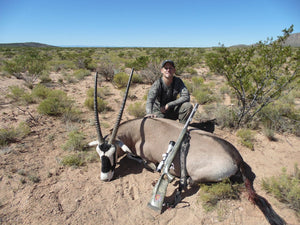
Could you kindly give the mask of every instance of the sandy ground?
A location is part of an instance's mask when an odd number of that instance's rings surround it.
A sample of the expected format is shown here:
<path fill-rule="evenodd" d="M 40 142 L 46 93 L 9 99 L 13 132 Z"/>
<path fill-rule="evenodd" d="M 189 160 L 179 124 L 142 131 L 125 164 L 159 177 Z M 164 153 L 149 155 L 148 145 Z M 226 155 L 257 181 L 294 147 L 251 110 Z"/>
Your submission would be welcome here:
<path fill-rule="evenodd" d="M 96 137 L 96 131 L 93 124 L 93 113 L 83 106 L 86 95 L 86 90 L 93 86 L 93 77 L 89 76 L 79 83 L 64 85 L 54 84 L 55 88 L 65 90 L 83 112 L 81 122 L 73 124 L 63 122 L 58 118 L 42 116 L 37 113 L 37 105 L 26 106 L 22 105 L 18 106 L 5 97 L 8 87 L 12 85 L 23 85 L 23 81 L 12 78 L 0 78 L 0 95 L 1 127 L 15 126 L 22 121 L 30 122 L 32 131 L 30 135 L 19 142 L 0 148 L 0 224 L 123 224 L 165 225 L 170 224 L 245 224 L 249 225 L 268 224 L 260 210 L 248 201 L 246 193 L 242 193 L 239 200 L 231 200 L 221 201 L 214 212 L 205 212 L 202 207 L 197 188 L 188 189 L 184 194 L 184 200 L 173 209 L 164 209 L 161 214 L 147 207 L 153 189 L 153 185 L 160 175 L 147 170 L 141 165 L 134 161 L 124 158 L 119 159 L 115 174 L 115 179 L 110 182 L 103 182 L 99 180 L 100 170 L 100 161 L 78 168 L 65 167 L 59 163 L 63 156 L 70 153 L 61 149 L 66 140 L 68 132 L 75 127 L 85 133 L 87 141 L 93 141 Z M 300 221 L 289 207 L 279 202 L 269 194 L 262 190 L 261 183 L 263 178 L 279 175 L 284 166 L 288 173 L 292 173 L 295 163 L 300 164 L 300 138 L 286 134 L 276 135 L 278 142 L 271 142 L 259 131 L 256 135 L 255 150 L 251 151 L 241 145 L 233 132 L 216 128 L 215 134 L 233 143 L 239 150 L 245 161 L 249 164 L 256 175 L 254 186 L 258 194 L 268 199 L 276 212 L 289 224 L 299 225 Z M 118 113 L 118 105 L 122 99 L 121 92 L 117 90 L 109 83 L 105 83 L 101 86 L 108 86 L 111 94 L 106 99 L 114 110 L 103 115 L 99 118 L 108 126 L 102 127 L 104 134 L 112 127 Z M 127 101 L 127 106 L 133 102 L 142 100 L 150 85 L 133 85 L 130 92 L 131 98 Z M 177 181 L 169 185 L 166 200 L 171 202 Z M 30 181 L 30 177 L 40 177 L 40 182 L 35 183 Z M 132 118 L 125 109 L 123 121 Z"/>

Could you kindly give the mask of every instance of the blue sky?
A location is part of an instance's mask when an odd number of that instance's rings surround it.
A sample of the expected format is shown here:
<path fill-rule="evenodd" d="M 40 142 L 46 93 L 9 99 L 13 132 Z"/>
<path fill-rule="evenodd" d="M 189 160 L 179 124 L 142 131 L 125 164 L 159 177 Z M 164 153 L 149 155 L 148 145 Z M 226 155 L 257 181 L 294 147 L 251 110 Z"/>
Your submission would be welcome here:
<path fill-rule="evenodd" d="M 199 0 L 172 1 L 166 0 L 129 0 L 125 1 L 117 0 L 86 0 L 82 1 L 70 0 L 0 0 L 0 43 L 25 42 L 38 42 L 58 46 L 115 46 L 126 47 L 131 46 L 136 47 L 207 47 L 216 46 L 220 43 L 229 46 L 239 44 L 252 44 L 270 37 L 275 38 L 282 34 L 283 29 L 294 25 L 294 33 L 300 32 L 300 0 L 294 0 L 209 0 L 205 1 Z"/>

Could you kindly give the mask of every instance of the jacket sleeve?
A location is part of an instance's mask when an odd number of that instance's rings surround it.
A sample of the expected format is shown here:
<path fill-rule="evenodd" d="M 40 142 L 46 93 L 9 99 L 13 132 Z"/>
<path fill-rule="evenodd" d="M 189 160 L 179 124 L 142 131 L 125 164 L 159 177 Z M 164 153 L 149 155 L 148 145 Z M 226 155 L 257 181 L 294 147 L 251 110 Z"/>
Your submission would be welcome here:
<path fill-rule="evenodd" d="M 174 107 L 176 106 L 190 101 L 190 95 L 188 90 L 183 82 L 180 78 L 178 78 L 176 79 L 175 88 L 177 92 L 178 90 L 180 97 L 175 100 L 168 103 L 169 107 L 173 108 Z"/>
<path fill-rule="evenodd" d="M 159 80 L 156 80 L 153 84 L 150 89 L 147 97 L 146 108 L 146 114 L 152 114 L 153 112 L 153 108 L 155 101 L 157 98 L 159 90 Z"/>

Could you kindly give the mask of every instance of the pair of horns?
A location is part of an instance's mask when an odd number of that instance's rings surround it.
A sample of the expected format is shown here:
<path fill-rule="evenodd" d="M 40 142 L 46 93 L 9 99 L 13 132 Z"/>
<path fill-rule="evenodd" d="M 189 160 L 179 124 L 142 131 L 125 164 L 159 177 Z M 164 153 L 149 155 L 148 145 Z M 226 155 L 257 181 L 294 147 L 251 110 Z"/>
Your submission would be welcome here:
<path fill-rule="evenodd" d="M 122 105 L 116 122 L 111 136 L 108 142 L 108 144 L 112 144 L 116 136 L 119 126 L 121 120 L 128 94 L 130 85 L 132 78 L 134 69 L 133 67 L 128 81 L 126 90 Z M 100 145 L 104 143 L 104 139 L 101 130 L 99 119 L 97 105 L 98 107 L 97 94 L 97 86 L 98 72 L 96 72 L 95 80 L 94 97 L 94 110 L 95 114 L 96 126 L 98 138 L 99 145 Z"/>

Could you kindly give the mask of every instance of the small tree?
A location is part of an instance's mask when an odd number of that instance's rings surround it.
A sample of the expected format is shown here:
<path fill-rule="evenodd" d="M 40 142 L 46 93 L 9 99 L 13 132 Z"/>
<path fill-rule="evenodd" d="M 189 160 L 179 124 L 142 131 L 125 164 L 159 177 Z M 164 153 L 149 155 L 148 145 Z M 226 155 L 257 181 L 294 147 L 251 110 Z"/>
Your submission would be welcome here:
<path fill-rule="evenodd" d="M 250 121 L 266 106 L 278 98 L 287 91 L 294 88 L 293 84 L 297 84 L 296 79 L 299 79 L 299 61 L 295 60 L 293 56 L 291 47 L 283 45 L 285 41 L 293 31 L 293 25 L 288 29 L 283 30 L 284 35 L 279 37 L 274 42 L 271 38 L 264 42 L 260 42 L 257 44 L 250 47 L 243 48 L 229 49 L 222 46 L 216 49 L 216 53 L 207 54 L 206 60 L 208 65 L 212 71 L 220 74 L 226 77 L 228 84 L 234 91 L 238 100 L 238 120 L 237 127 Z"/>
<path fill-rule="evenodd" d="M 106 81 L 110 81 L 113 80 L 114 74 L 113 64 L 107 60 L 103 60 L 103 61 L 100 66 L 97 67 L 96 70 L 100 75 L 104 77 Z"/>

